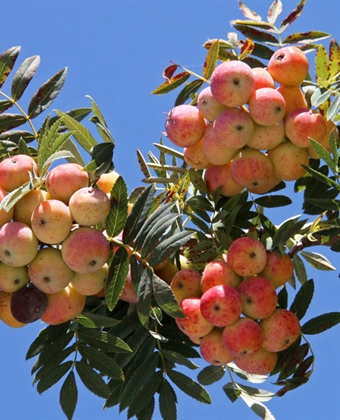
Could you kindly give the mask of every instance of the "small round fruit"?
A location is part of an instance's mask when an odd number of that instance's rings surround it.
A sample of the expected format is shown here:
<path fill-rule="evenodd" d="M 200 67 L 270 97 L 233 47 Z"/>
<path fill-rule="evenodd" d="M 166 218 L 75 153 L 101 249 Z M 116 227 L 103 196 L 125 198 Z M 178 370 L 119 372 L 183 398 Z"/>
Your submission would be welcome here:
<path fill-rule="evenodd" d="M 20 322 L 25 324 L 34 322 L 41 318 L 47 307 L 48 300 L 46 294 L 38 289 L 32 285 L 25 287 L 14 293 L 13 293 L 11 301 L 11 310 L 14 317 Z"/>
<path fill-rule="evenodd" d="M 8 293 L 1 290 L 0 291 L 0 320 L 10 327 L 15 328 L 19 328 L 24 326 L 28 324 L 20 322 L 13 316 L 11 309 L 11 301 L 13 293 Z"/>
<path fill-rule="evenodd" d="M 29 281 L 29 278 L 27 266 L 14 267 L 7 265 L 3 263 L 0 263 L 0 290 L 2 290 L 9 293 L 13 293 L 24 287 Z"/>
<path fill-rule="evenodd" d="M 37 164 L 33 158 L 27 155 L 23 154 L 19 154 L 14 156 L 9 157 L 0 162 L 0 186 L 9 193 L 24 184 L 30 180 L 30 174 L 33 170 L 37 175 L 38 171 Z"/>

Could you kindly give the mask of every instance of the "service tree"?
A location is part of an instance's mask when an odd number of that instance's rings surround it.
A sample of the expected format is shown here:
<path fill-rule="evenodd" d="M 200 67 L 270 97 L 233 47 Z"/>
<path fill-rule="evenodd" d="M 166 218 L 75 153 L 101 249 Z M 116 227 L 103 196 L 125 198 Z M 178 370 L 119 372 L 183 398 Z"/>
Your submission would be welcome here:
<path fill-rule="evenodd" d="M 226 38 L 206 41 L 202 75 L 174 63 L 164 69 L 164 80 L 152 93 L 159 96 L 180 89 L 165 119 L 162 140 L 155 145 L 159 157 L 151 151 L 146 159 L 138 149 L 137 156 L 144 184 L 129 192 L 123 176 L 114 170 L 114 140 L 97 103 L 89 96 L 90 107 L 48 114 L 38 129 L 34 119 L 46 111 L 64 86 L 66 67 L 51 77 L 33 95 L 26 110 L 18 103 L 39 67 L 39 56 L 28 57 L 15 69 L 20 47 L 9 48 L 0 55 L 0 152 L 0 319 L 4 327 L 20 329 L 37 320 L 45 325 L 27 351 L 27 359 L 36 358 L 32 368 L 33 381 L 40 394 L 55 385 L 60 387 L 60 406 L 69 420 L 76 410 L 79 381 L 105 401 L 104 408 L 116 406 L 130 418 L 152 419 L 156 403 L 164 420 L 176 419 L 176 388 L 202 403 L 213 402 L 205 386 L 227 377 L 223 390 L 231 402 L 242 398 L 255 413 L 264 418 L 274 418 L 263 402 L 283 395 L 313 379 L 314 355 L 308 338 L 340 323 L 340 312 L 322 313 L 318 317 L 304 319 L 314 293 L 314 279 L 308 279 L 306 262 L 313 271 L 336 269 L 324 255 L 308 250 L 317 244 L 340 252 L 339 193 L 340 47 L 328 33 L 317 31 L 284 33 L 302 13 L 307 1 L 302 1 L 278 24 L 283 8 L 280 0 L 275 0 L 269 7 L 266 21 L 239 0 L 243 18 L 230 22 L 234 30 Z M 288 206 L 294 199 L 286 194 L 288 184 L 294 185 L 293 193 L 302 196 L 302 217 L 291 214 L 278 225 L 270 220 L 267 209 Z M 192 360 L 201 358 L 204 367 L 193 378 L 180 371 L 183 365 L 195 371 L 199 366 Z M 258 390 L 255 384 L 269 380 L 275 391 Z M 1 88 L 7 82 L 10 94 Z"/>

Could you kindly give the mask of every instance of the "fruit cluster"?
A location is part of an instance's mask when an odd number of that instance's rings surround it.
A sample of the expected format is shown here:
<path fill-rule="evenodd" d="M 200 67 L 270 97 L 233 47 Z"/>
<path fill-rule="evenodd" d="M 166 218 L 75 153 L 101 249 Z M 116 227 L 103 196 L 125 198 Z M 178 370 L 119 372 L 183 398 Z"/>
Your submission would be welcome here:
<path fill-rule="evenodd" d="M 309 65 L 306 55 L 298 47 L 290 46 L 277 50 L 271 57 L 266 68 L 252 68 L 244 62 L 235 60 L 223 62 L 215 67 L 210 80 L 210 86 L 205 88 L 199 93 L 196 106 L 185 104 L 175 106 L 168 114 L 165 126 L 167 136 L 172 143 L 183 148 L 184 159 L 188 165 L 196 169 L 203 169 L 208 191 L 212 193 L 221 187 L 221 195 L 233 196 L 245 188 L 256 194 L 264 194 L 283 181 L 297 180 L 305 174 L 310 158 L 320 159 L 311 145 L 310 138 L 318 142 L 329 151 L 329 136 L 332 130 L 336 137 L 338 133 L 333 122 L 328 120 L 320 113 L 309 108 L 301 85 L 308 75 Z"/>
<path fill-rule="evenodd" d="M 58 324 L 73 318 L 83 310 L 85 303 L 85 296 L 103 293 L 108 275 L 108 261 L 110 253 L 109 242 L 102 229 L 97 229 L 105 220 L 111 208 L 109 194 L 118 175 L 115 171 L 100 176 L 96 186 L 91 186 L 89 175 L 80 165 L 73 163 L 63 163 L 48 172 L 39 189 L 33 189 L 21 197 L 10 210 L 1 209 L 0 214 L 0 319 L 12 327 L 19 327 L 39 319 L 49 324 Z M 27 155 L 18 155 L 4 159 L 0 164 L 0 200 L 4 199 L 8 194 L 28 182 L 32 173 L 34 177 L 39 177 L 37 164 L 34 159 Z"/>
<path fill-rule="evenodd" d="M 176 318 L 177 327 L 194 342 L 199 344 L 202 358 L 212 365 L 224 365 L 233 361 L 239 368 L 253 374 L 267 375 L 275 368 L 279 352 L 288 348 L 300 335 L 300 323 L 294 312 L 279 307 L 278 302 L 277 288 L 285 284 L 293 276 L 293 264 L 287 253 L 281 256 L 271 251 L 267 251 L 260 241 L 252 237 L 244 236 L 233 241 L 227 253 L 220 259 L 208 262 L 202 272 L 189 268 L 182 269 L 173 276 L 170 286 L 180 305 L 186 318 Z"/>

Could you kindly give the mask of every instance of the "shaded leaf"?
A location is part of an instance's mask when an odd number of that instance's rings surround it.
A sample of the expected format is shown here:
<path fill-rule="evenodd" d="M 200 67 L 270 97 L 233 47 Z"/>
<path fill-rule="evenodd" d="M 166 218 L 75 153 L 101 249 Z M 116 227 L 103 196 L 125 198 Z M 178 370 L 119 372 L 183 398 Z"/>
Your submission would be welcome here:
<path fill-rule="evenodd" d="M 340 95 L 337 95 L 331 103 L 327 111 L 327 112 L 326 116 L 327 120 L 333 120 L 339 112 L 340 108 Z"/>
<path fill-rule="evenodd" d="M 318 334 L 327 330 L 331 328 L 340 323 L 340 312 L 330 312 L 316 317 L 311 319 L 304 324 L 301 329 L 302 333 L 307 335 Z"/>
<path fill-rule="evenodd" d="M 112 378 L 123 380 L 124 378 L 122 370 L 118 366 L 115 362 L 113 358 L 110 357 L 103 352 L 99 349 L 92 347 L 80 344 L 78 347 L 79 351 L 82 356 L 91 366 L 97 370 L 102 374 L 108 376 Z"/>
<path fill-rule="evenodd" d="M 236 24 L 235 23 L 234 28 L 241 32 L 245 37 L 250 39 L 254 41 L 265 42 L 267 42 L 275 45 L 279 43 L 278 39 L 273 35 L 267 32 L 256 29 L 251 27 L 244 24 Z"/>
<path fill-rule="evenodd" d="M 293 237 L 295 234 L 299 232 L 301 228 L 305 225 L 306 221 L 306 219 L 298 221 L 298 220 L 300 216 L 295 216 L 289 219 L 288 219 L 281 224 L 278 228 L 273 238 L 272 247 L 273 249 L 281 244 L 285 244 L 289 238 Z"/>
<path fill-rule="evenodd" d="M 59 399 L 60 405 L 64 413 L 68 420 L 71 420 L 73 417 L 77 403 L 78 397 L 78 392 L 74 374 L 75 373 L 71 370 L 65 380 L 60 390 Z"/>
<path fill-rule="evenodd" d="M 235 387 L 234 383 L 230 382 L 223 386 L 223 390 L 228 398 L 229 398 L 231 402 L 235 402 L 239 397 L 241 393 L 241 391 Z"/>
<path fill-rule="evenodd" d="M 13 68 L 21 49 L 21 47 L 15 46 L 16 47 L 12 47 L 5 51 L 0 55 L 0 88 L 1 88 Z"/>
<path fill-rule="evenodd" d="M 280 26 L 280 30 L 281 32 L 284 30 L 299 17 L 302 13 L 306 0 L 301 0 L 298 5 L 282 22 Z"/>
<path fill-rule="evenodd" d="M 6 100 L 0 100 L 0 113 L 1 113 L 8 109 L 14 105 L 12 101 L 8 100 L 4 99 Z"/>
<path fill-rule="evenodd" d="M 11 89 L 11 93 L 13 100 L 18 101 L 21 97 L 30 82 L 36 73 L 40 63 L 40 56 L 33 56 L 24 60 L 14 75 Z"/>
<path fill-rule="evenodd" d="M 177 352 L 173 351 L 169 351 L 163 348 L 162 350 L 162 354 L 166 360 L 168 360 L 177 364 L 180 364 L 192 370 L 199 368 L 199 366 L 191 361 L 191 360 Z"/>
<path fill-rule="evenodd" d="M 83 329 L 79 329 L 78 334 L 81 339 L 86 343 L 91 346 L 93 346 L 106 352 L 113 351 L 116 353 L 123 353 L 132 352 L 131 348 L 121 338 L 117 337 L 110 332 L 102 331 L 96 329 L 88 328 Z"/>
<path fill-rule="evenodd" d="M 88 328 L 98 328 L 111 327 L 116 325 L 119 321 L 113 318 L 95 313 L 87 312 L 83 311 L 82 313 L 77 316 L 77 321 L 82 325 Z"/>
<path fill-rule="evenodd" d="M 164 378 L 160 387 L 159 392 L 159 409 L 162 416 L 163 420 L 172 420 L 177 418 L 177 406 L 176 408 L 177 401 L 176 394 L 173 388 L 169 382 L 166 378 Z"/>
<path fill-rule="evenodd" d="M 128 196 L 127 187 L 125 182 L 123 178 L 119 176 L 116 181 L 111 192 L 110 201 L 111 199 L 111 208 L 109 214 L 106 219 L 106 230 L 109 237 L 112 238 L 116 236 L 123 231 L 128 214 Z"/>
<path fill-rule="evenodd" d="M 313 280 L 309 280 L 303 284 L 295 296 L 294 300 L 291 305 L 290 307 L 290 311 L 294 312 L 300 320 L 303 318 L 312 300 L 314 293 L 314 282 Z"/>
<path fill-rule="evenodd" d="M 137 300 L 138 298 L 137 306 L 137 310 L 138 316 L 142 325 L 147 326 L 151 309 L 152 294 L 153 292 L 152 287 L 152 283 L 153 271 L 150 267 L 146 267 L 143 272 L 140 281 L 137 292 Z"/>
<path fill-rule="evenodd" d="M 265 195 L 267 196 L 260 197 L 255 199 L 255 202 L 259 205 L 263 207 L 273 208 L 278 207 L 280 207 L 292 204 L 292 200 L 289 197 L 281 195 Z"/>
<path fill-rule="evenodd" d="M 22 139 L 27 143 L 29 143 L 35 140 L 35 135 L 27 131 L 21 130 L 10 130 L 12 131 L 7 131 L 0 133 L 0 141 L 4 141 L 4 140 L 12 142 L 17 143 Z"/>
<path fill-rule="evenodd" d="M 17 114 L 3 113 L 1 114 L 0 115 L 0 133 L 2 133 L 6 131 L 19 126 L 25 124 L 26 120 L 26 119 L 23 115 Z"/>
<path fill-rule="evenodd" d="M 38 335 L 30 345 L 26 354 L 26 360 L 38 355 L 42 351 L 48 346 L 55 342 L 59 337 L 63 337 L 66 332 L 68 331 L 69 327 L 69 323 L 67 322 L 62 324 L 56 325 L 50 325 L 40 331 Z"/>
<path fill-rule="evenodd" d="M 66 77 L 67 72 L 67 68 L 63 68 L 43 84 L 33 96 L 28 106 L 28 116 L 32 119 L 38 116 L 50 106 L 60 92 L 64 84 Z"/>
<path fill-rule="evenodd" d="M 291 34 L 288 36 L 283 40 L 283 44 L 293 44 L 301 42 L 305 43 L 313 41 L 320 40 L 327 38 L 331 35 L 330 34 L 325 32 L 319 31 L 317 31 L 313 30 L 315 31 L 301 32 Z"/>
<path fill-rule="evenodd" d="M 189 83 L 184 87 L 176 98 L 174 106 L 177 106 L 186 102 L 190 97 L 197 92 L 199 88 L 203 85 L 204 81 L 199 79 L 195 80 L 194 80 Z"/>
<path fill-rule="evenodd" d="M 219 366 L 209 365 L 202 369 L 199 373 L 197 377 L 198 381 L 203 385 L 206 386 L 206 385 L 210 385 L 220 380 L 224 376 L 225 372 L 225 368 L 221 366 Z"/>
<path fill-rule="evenodd" d="M 71 368 L 73 364 L 73 362 L 71 361 L 67 361 L 59 365 L 57 365 L 53 368 L 52 369 L 48 369 L 43 376 L 42 376 L 37 384 L 37 391 L 41 394 L 45 391 L 50 388 L 60 380 Z"/>
<path fill-rule="evenodd" d="M 180 389 L 189 396 L 194 399 L 198 401 L 203 403 L 210 404 L 211 400 L 210 396 L 206 390 L 198 383 L 189 377 L 182 373 L 171 369 L 167 371 L 169 379 Z"/>
<path fill-rule="evenodd" d="M 170 316 L 174 318 L 177 317 L 182 317 L 184 316 L 178 302 L 175 297 L 172 290 L 169 285 L 165 281 L 161 279 L 156 275 L 154 274 L 152 279 L 153 289 L 154 298 L 161 309 Z"/>
<path fill-rule="evenodd" d="M 294 254 L 293 257 L 294 269 L 298 279 L 301 284 L 304 284 L 306 281 L 307 283 L 307 272 L 305 266 L 305 265 L 300 257 L 296 254 Z"/>
<path fill-rule="evenodd" d="M 113 310 L 116 305 L 118 301 L 125 284 L 128 272 L 129 266 L 129 260 L 127 250 L 123 247 L 119 247 L 117 251 L 114 256 L 109 268 L 108 282 L 106 286 L 105 294 L 106 304 L 109 310 Z"/>
<path fill-rule="evenodd" d="M 107 385 L 100 375 L 90 366 L 88 364 L 81 361 L 76 361 L 75 364 L 76 370 L 81 380 L 87 389 L 88 389 L 94 394 L 100 397 L 105 398 L 109 398 L 109 389 Z"/>

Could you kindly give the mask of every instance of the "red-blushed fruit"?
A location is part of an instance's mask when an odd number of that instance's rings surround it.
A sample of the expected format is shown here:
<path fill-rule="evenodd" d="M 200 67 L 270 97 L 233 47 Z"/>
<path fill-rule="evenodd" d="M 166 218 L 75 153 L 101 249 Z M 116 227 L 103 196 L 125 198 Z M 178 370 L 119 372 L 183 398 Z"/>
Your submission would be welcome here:
<path fill-rule="evenodd" d="M 300 87 L 298 86 L 286 86 L 282 85 L 277 88 L 277 91 L 283 96 L 286 105 L 284 119 L 293 111 L 299 108 L 308 108 L 308 105 L 304 95 Z"/>
<path fill-rule="evenodd" d="M 14 156 L 8 157 L 0 162 L 0 187 L 4 189 L 5 191 L 10 192 L 14 190 L 24 184 L 30 180 L 30 173 L 38 173 L 38 168 L 36 163 L 34 159 L 27 155 L 23 154 L 19 154 Z"/>
<path fill-rule="evenodd" d="M 310 138 L 316 141 L 322 141 L 323 137 L 326 135 L 327 131 L 326 119 L 320 114 L 311 110 L 303 108 L 299 108 L 291 112 L 287 117 L 285 121 L 285 129 L 286 135 L 291 142 L 299 147 L 306 148 L 311 146 L 309 139 Z"/>
<path fill-rule="evenodd" d="M 60 249 L 52 247 L 48 247 L 44 248 L 40 248 L 37 254 L 28 266 L 28 273 L 31 281 L 38 289 L 47 294 L 51 293 L 55 293 L 65 288 L 69 284 L 73 277 L 74 273 L 66 264 L 63 259 Z"/>
<path fill-rule="evenodd" d="M 273 125 L 267 126 L 255 124 L 255 129 L 252 138 L 248 141 L 247 146 L 253 149 L 262 150 L 269 150 L 279 145 L 285 138 L 284 121 L 282 120 L 277 123 Z"/>
<path fill-rule="evenodd" d="M 0 227 L 9 222 L 12 220 L 14 213 L 14 207 L 10 207 L 12 208 L 7 211 L 5 209 L 1 209 L 0 212 Z M 0 203 L 4 199 L 7 194 L 7 191 L 0 187 Z"/>
<path fill-rule="evenodd" d="M 40 242 L 51 245 L 60 243 L 66 239 L 72 229 L 73 221 L 69 207 L 63 201 L 55 199 L 49 199 L 51 200 L 46 200 L 37 205 L 32 214 L 31 219 L 31 228 Z"/>
<path fill-rule="evenodd" d="M 186 163 L 190 166 L 195 169 L 203 169 L 207 168 L 210 164 L 203 151 L 203 142 L 201 139 L 199 142 L 194 145 L 186 147 L 183 150 L 183 156 Z"/>
<path fill-rule="evenodd" d="M 266 277 L 273 284 L 276 289 L 283 285 L 293 277 L 294 269 L 294 265 L 292 260 L 288 254 L 283 254 L 282 256 L 272 251 L 267 251 L 267 261 L 266 265 L 260 274 L 262 276 Z"/>
<path fill-rule="evenodd" d="M 205 157 L 211 165 L 224 165 L 231 161 L 231 159 L 242 149 L 233 149 L 226 147 L 222 140 L 218 138 L 218 137 L 214 131 L 212 125 L 208 125 L 206 129 L 204 135 L 202 139 L 202 150 Z"/>
<path fill-rule="evenodd" d="M 282 95 L 275 89 L 266 87 L 255 90 L 250 98 L 248 103 L 249 113 L 251 117 L 256 123 L 261 125 L 270 126 L 275 124 L 282 120 L 285 114 L 285 107 L 286 109 L 285 101 Z"/>
<path fill-rule="evenodd" d="M 207 362 L 212 365 L 218 366 L 222 366 L 232 362 L 234 356 L 230 354 L 224 345 L 222 340 L 222 336 L 223 328 L 216 327 L 201 339 L 199 343 L 200 347 L 200 352 L 203 359 Z"/>
<path fill-rule="evenodd" d="M 11 309 L 11 301 L 13 293 L 8 293 L 4 291 L 0 290 L 0 320 L 3 322 L 8 326 L 14 328 L 19 328 L 24 326 L 28 324 L 20 322 L 13 316 Z"/>
<path fill-rule="evenodd" d="M 254 122 L 249 113 L 241 108 L 229 108 L 222 112 L 216 119 L 213 124 L 213 130 L 214 134 L 224 146 L 229 149 L 242 149 L 252 137 L 254 130 Z"/>
<path fill-rule="evenodd" d="M 111 191 L 117 180 L 120 175 L 119 173 L 114 170 L 111 171 L 100 175 L 99 179 L 96 182 L 96 184 L 100 190 L 101 190 L 107 194 L 111 193 Z"/>
<path fill-rule="evenodd" d="M 241 296 L 235 288 L 226 284 L 222 284 L 211 287 L 201 295 L 200 308 L 202 316 L 211 324 L 218 327 L 223 327 L 232 324 L 239 319 L 242 309 L 242 303 Z"/>
<path fill-rule="evenodd" d="M 209 333 L 214 327 L 213 325 L 206 320 L 202 315 L 200 308 L 200 298 L 185 298 L 180 302 L 180 306 L 182 311 L 185 316 L 184 318 L 175 318 L 175 321 L 179 329 L 185 334 L 191 337 L 197 338 L 202 337 Z"/>
<path fill-rule="evenodd" d="M 19 222 L 9 222 L 2 226 L 0 230 L 0 261 L 10 266 L 17 267 L 24 266 L 30 263 L 36 255 L 38 251 L 38 240 L 30 227 L 23 223 Z"/>
<path fill-rule="evenodd" d="M 201 288 L 202 293 L 214 286 L 222 284 L 226 284 L 230 286 L 235 288 L 239 285 L 242 280 L 242 277 L 236 274 L 230 267 L 226 260 L 221 259 L 219 260 L 214 260 L 207 263 L 202 273 L 200 289 Z"/>
<path fill-rule="evenodd" d="M 273 371 L 277 364 L 278 356 L 276 352 L 271 352 L 267 350 L 262 347 L 257 351 L 251 354 L 239 356 L 234 358 L 234 362 L 236 366 L 245 371 L 251 374 L 260 375 L 268 375 Z"/>
<path fill-rule="evenodd" d="M 21 222 L 31 226 L 31 220 L 32 214 L 36 207 L 42 202 L 48 199 L 49 197 L 48 193 L 43 190 L 31 190 L 25 195 L 14 205 L 13 220 Z"/>
<path fill-rule="evenodd" d="M 47 192 L 49 193 L 51 198 L 56 199 L 62 201 L 66 204 L 68 204 L 70 198 L 73 193 L 79 189 L 85 187 L 89 186 L 89 176 L 87 172 L 83 170 L 82 166 L 78 164 L 74 163 L 67 163 L 58 165 L 54 168 L 47 174 L 45 182 Z"/>
<path fill-rule="evenodd" d="M 266 264 L 267 258 L 266 250 L 263 244 L 255 238 L 244 236 L 236 239 L 232 242 L 228 250 L 227 257 L 227 261 L 233 271 L 234 271 L 241 276 L 248 277 L 258 274 L 263 270 Z"/>
<path fill-rule="evenodd" d="M 286 349 L 299 337 L 301 328 L 299 320 L 295 313 L 286 309 L 278 308 L 267 318 L 261 320 L 259 324 L 263 335 L 263 346 L 267 351 L 278 352 Z"/>
<path fill-rule="evenodd" d="M 225 346 L 230 353 L 235 356 L 242 356 L 254 353 L 260 349 L 262 345 L 263 338 L 261 329 L 258 323 L 254 320 L 246 317 L 243 317 L 238 319 L 235 323 L 225 327 L 222 334 L 222 339 Z"/>
<path fill-rule="evenodd" d="M 253 67 L 251 70 L 254 76 L 255 80 L 255 86 L 254 90 L 255 90 L 266 87 L 269 88 L 273 88 L 275 87 L 275 83 L 272 77 L 266 68 L 260 67 Z"/>
<path fill-rule="evenodd" d="M 28 270 L 26 264 L 25 266 L 15 267 L 9 266 L 3 263 L 0 263 L 0 290 L 10 293 L 16 292 L 18 290 L 24 287 L 28 283 L 30 279 L 29 280 Z"/>
<path fill-rule="evenodd" d="M 81 227 L 73 230 L 62 244 L 62 248 L 61 250 L 63 259 L 65 262 L 73 271 L 81 273 L 90 273 L 95 271 L 102 267 L 108 260 L 110 252 L 109 244 L 107 239 L 102 232 L 90 227 Z"/>
<path fill-rule="evenodd" d="M 73 220 L 78 224 L 84 226 L 93 226 L 103 222 L 110 212 L 111 204 L 109 197 L 106 193 L 98 188 L 90 187 L 83 187 L 71 195 L 69 202 L 69 209 Z"/>
<path fill-rule="evenodd" d="M 98 295 L 101 291 L 105 290 L 105 288 L 107 281 L 109 270 L 108 264 L 104 264 L 101 268 L 92 273 L 74 273 L 71 282 L 72 287 L 76 289 L 80 293 L 86 296 Z"/>
<path fill-rule="evenodd" d="M 291 181 L 296 180 L 302 177 L 306 173 L 306 169 L 302 165 L 309 167 L 309 157 L 307 149 L 299 147 L 289 141 L 284 141 L 274 148 L 268 151 L 267 155 L 272 162 L 275 176 L 281 180 L 287 181 Z"/>
<path fill-rule="evenodd" d="M 231 174 L 231 161 L 223 165 L 210 165 L 206 170 L 204 174 L 204 180 L 205 180 L 208 192 L 212 195 L 219 189 L 221 195 L 229 197 L 240 193 L 244 188 L 234 180 Z"/>
<path fill-rule="evenodd" d="M 212 94 L 216 100 L 225 106 L 230 107 L 238 107 L 247 103 L 255 87 L 255 77 L 249 65 L 241 61 L 233 60 L 224 62 L 216 66 L 212 74 L 210 86 Z"/>
<path fill-rule="evenodd" d="M 52 325 L 57 325 L 63 323 L 72 319 L 79 315 L 83 310 L 85 306 L 85 296 L 81 294 L 77 291 L 69 284 L 67 287 L 56 293 L 46 295 L 48 300 L 47 308 L 41 317 L 41 320 L 46 323 Z"/>
<path fill-rule="evenodd" d="M 337 144 L 339 138 L 339 132 L 335 123 L 331 120 L 326 120 L 326 133 L 325 135 L 318 143 L 322 145 L 324 149 L 325 149 L 329 152 L 331 152 L 330 139 L 331 133 L 336 144 Z M 312 146 L 311 146 L 307 148 L 307 149 L 309 156 L 314 159 L 320 159 L 320 155 L 316 152 Z"/>
<path fill-rule="evenodd" d="M 282 85 L 291 86 L 299 86 L 304 81 L 307 76 L 309 68 L 309 62 L 304 52 L 296 46 L 288 46 L 287 47 L 283 47 L 274 52 L 268 63 L 268 71 L 276 82 Z"/>
<path fill-rule="evenodd" d="M 242 313 L 246 316 L 253 319 L 262 319 L 271 315 L 276 308 L 278 302 L 278 298 L 275 287 L 273 285 L 269 280 L 264 277 L 257 275 L 258 276 L 249 277 L 243 280 L 241 284 L 238 286 L 237 290 L 241 296 L 242 302 Z"/>
<path fill-rule="evenodd" d="M 11 311 L 14 317 L 20 322 L 25 324 L 34 322 L 41 318 L 47 307 L 48 301 L 46 294 L 30 284 L 28 287 L 25 287 L 14 293 L 13 294 L 11 300 Z"/>
<path fill-rule="evenodd" d="M 171 281 L 170 286 L 172 290 L 174 295 L 179 302 L 185 298 L 190 297 L 201 297 L 202 294 L 201 289 L 201 275 L 198 271 L 191 269 L 182 269 L 175 273 Z"/>
<path fill-rule="evenodd" d="M 123 289 L 119 298 L 123 301 L 130 303 L 137 303 L 137 295 L 132 282 L 130 266 L 129 268 L 128 275 L 127 275 Z"/>
<path fill-rule="evenodd" d="M 258 150 L 248 148 L 243 150 L 232 159 L 231 166 L 231 175 L 234 181 L 242 187 L 248 189 L 248 191 L 258 194 L 263 194 L 267 192 L 280 182 L 277 178 L 274 173 L 272 161 L 268 157 L 266 154 Z"/>
<path fill-rule="evenodd" d="M 197 101 L 197 107 L 203 117 L 208 121 L 213 122 L 217 117 L 220 113 L 227 108 L 215 99 L 211 92 L 210 85 L 201 91 L 198 96 Z"/>
<path fill-rule="evenodd" d="M 173 107 L 168 113 L 165 125 L 166 134 L 172 143 L 180 147 L 187 147 L 196 144 L 203 136 L 207 125 L 205 119 L 200 113 L 197 107 L 191 105 L 184 104 Z"/>

